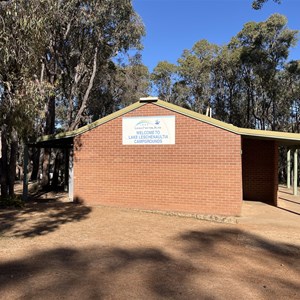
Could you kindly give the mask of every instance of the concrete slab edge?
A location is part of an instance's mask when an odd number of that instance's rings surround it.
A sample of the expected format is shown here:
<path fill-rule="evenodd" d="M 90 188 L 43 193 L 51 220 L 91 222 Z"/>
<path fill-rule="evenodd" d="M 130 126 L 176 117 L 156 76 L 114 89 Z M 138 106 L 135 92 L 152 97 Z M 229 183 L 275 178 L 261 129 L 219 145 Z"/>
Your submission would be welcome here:
<path fill-rule="evenodd" d="M 233 216 L 212 215 L 204 214 L 189 213 L 179 212 L 164 211 L 154 210 L 153 210 L 133 209 L 131 210 L 149 213 L 158 214 L 169 216 L 181 217 L 188 218 L 192 218 L 200 220 L 208 221 L 213 222 L 220 223 L 237 224 L 237 218 Z"/>
<path fill-rule="evenodd" d="M 108 208 L 117 209 L 125 211 L 133 211 L 147 213 L 154 214 L 158 214 L 162 215 L 175 217 L 192 218 L 196 219 L 201 220 L 218 223 L 237 224 L 237 217 L 231 216 L 218 215 L 204 214 L 189 213 L 183 212 L 162 211 L 158 210 L 152 210 L 133 208 L 120 207 L 107 205 L 98 204 L 96 205 L 92 205 L 89 207 L 101 207 Z"/>

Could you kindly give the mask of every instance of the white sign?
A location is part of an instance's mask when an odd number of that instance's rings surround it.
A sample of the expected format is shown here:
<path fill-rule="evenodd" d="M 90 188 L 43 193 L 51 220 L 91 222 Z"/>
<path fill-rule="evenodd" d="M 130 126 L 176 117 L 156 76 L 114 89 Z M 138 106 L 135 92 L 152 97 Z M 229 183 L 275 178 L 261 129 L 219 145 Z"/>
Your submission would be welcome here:
<path fill-rule="evenodd" d="M 122 129 L 123 145 L 158 145 L 175 144 L 175 116 L 151 116 L 147 117 L 124 117 L 122 120 Z"/>

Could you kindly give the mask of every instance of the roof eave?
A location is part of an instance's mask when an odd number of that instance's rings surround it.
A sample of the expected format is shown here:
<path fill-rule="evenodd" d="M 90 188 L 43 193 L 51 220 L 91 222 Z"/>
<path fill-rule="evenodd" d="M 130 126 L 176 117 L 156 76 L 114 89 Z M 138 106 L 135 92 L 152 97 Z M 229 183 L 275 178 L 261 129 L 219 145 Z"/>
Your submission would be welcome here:
<path fill-rule="evenodd" d="M 137 102 L 136 102 L 131 105 L 113 113 L 94 122 L 90 124 L 84 126 L 72 131 L 63 132 L 58 134 L 52 135 L 46 135 L 39 138 L 34 142 L 32 143 L 27 143 L 30 144 L 36 144 L 45 142 L 58 140 L 70 138 L 73 138 L 84 133 L 97 127 L 110 121 L 119 117 L 140 107 L 146 104 L 145 103 Z"/>
<path fill-rule="evenodd" d="M 148 102 L 158 106 L 183 115 L 202 122 L 216 127 L 241 136 L 243 137 L 254 138 L 269 140 L 275 140 L 285 145 L 300 145 L 300 134 L 293 133 L 269 131 L 241 128 L 235 126 L 195 112 L 178 106 L 155 98 L 144 98 L 137 102 L 136 102 L 131 105 L 111 114 L 92 123 L 72 131 L 65 132 L 54 135 L 43 136 L 30 144 L 47 144 L 56 141 L 73 138 L 97 127 L 130 112 L 147 104 Z"/>
<path fill-rule="evenodd" d="M 216 127 L 223 129 L 232 133 L 239 134 L 239 128 L 231 124 L 223 122 L 218 120 L 201 114 L 188 109 L 186 109 L 170 103 L 161 100 L 156 101 L 154 104 L 159 106 L 170 110 L 175 112 L 189 117 Z"/>

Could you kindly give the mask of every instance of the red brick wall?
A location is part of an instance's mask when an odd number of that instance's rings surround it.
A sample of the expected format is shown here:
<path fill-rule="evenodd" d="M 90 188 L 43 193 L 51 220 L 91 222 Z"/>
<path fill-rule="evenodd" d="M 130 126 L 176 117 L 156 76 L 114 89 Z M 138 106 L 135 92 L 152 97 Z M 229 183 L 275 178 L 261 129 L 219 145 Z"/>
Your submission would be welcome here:
<path fill-rule="evenodd" d="M 122 117 L 115 119 L 77 137 L 75 142 L 79 145 L 75 151 L 74 164 L 74 196 L 91 205 L 98 204 L 145 209 L 229 215 L 238 215 L 241 209 L 242 199 L 241 138 L 237 135 L 160 107 L 151 102 L 125 115 L 126 117 L 141 116 L 176 115 L 176 145 L 122 145 Z"/>
<path fill-rule="evenodd" d="M 278 146 L 276 142 L 251 139 L 247 139 L 243 138 L 242 145 L 243 153 L 242 151 L 243 181 L 243 196 L 244 200 L 249 200 L 260 201 L 271 204 L 276 205 L 277 203 L 278 173 Z"/>

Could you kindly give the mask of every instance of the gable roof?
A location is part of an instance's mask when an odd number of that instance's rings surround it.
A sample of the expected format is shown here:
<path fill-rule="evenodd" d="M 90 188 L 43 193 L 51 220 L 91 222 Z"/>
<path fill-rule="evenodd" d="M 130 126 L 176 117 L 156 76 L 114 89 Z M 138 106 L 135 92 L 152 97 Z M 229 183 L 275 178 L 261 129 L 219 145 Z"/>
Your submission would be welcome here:
<path fill-rule="evenodd" d="M 40 145 L 53 143 L 67 139 L 69 140 L 74 137 L 82 134 L 90 130 L 108 122 L 143 106 L 150 103 L 169 110 L 208 124 L 222 129 L 245 137 L 277 141 L 282 144 L 287 145 L 300 145 L 300 134 L 296 133 L 252 129 L 242 128 L 215 119 L 204 115 L 155 98 L 149 98 L 143 98 L 131 105 L 111 114 L 92 123 L 72 131 L 64 132 L 54 135 L 48 135 L 40 137 L 34 142 L 29 144 L 33 146 L 40 144 Z"/>
<path fill-rule="evenodd" d="M 264 130 L 244 128 L 238 127 L 233 125 L 201 114 L 178 106 L 164 101 L 158 100 L 156 103 L 157 105 L 187 116 L 225 130 L 245 137 L 254 138 L 275 140 L 280 142 L 283 144 L 291 144 L 300 145 L 300 133 L 292 133 L 277 131 Z"/>
<path fill-rule="evenodd" d="M 92 123 L 79 128 L 75 130 L 65 132 L 57 133 L 59 134 L 46 135 L 39 137 L 35 142 L 29 143 L 29 145 L 44 144 L 53 141 L 65 139 L 69 139 L 82 134 L 92 129 L 110 121 L 121 116 L 138 108 L 146 104 L 140 101 L 113 113 L 102 118 Z"/>

